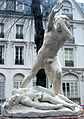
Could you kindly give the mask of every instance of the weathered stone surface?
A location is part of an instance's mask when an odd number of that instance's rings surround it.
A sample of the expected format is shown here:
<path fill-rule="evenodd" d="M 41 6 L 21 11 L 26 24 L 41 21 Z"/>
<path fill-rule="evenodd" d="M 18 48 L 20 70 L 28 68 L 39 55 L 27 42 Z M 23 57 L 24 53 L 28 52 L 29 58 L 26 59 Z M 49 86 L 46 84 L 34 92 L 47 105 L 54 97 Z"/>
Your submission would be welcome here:
<path fill-rule="evenodd" d="M 43 117 L 42 118 L 9 118 L 9 117 L 5 118 L 5 119 L 84 119 L 84 115 L 79 115 L 79 116 L 45 117 L 43 118 Z M 4 119 L 4 118 L 3 118 Z"/>
<path fill-rule="evenodd" d="M 30 119 L 34 118 L 38 118 L 38 119 L 42 118 L 47 119 L 45 118 L 50 119 L 55 119 L 59 117 L 59 119 L 63 117 L 78 117 L 78 116 L 83 114 L 84 112 L 83 110 L 80 110 L 76 107 L 75 111 L 71 111 L 70 109 L 66 108 L 64 108 L 56 110 L 42 110 L 36 109 L 32 107 L 28 107 L 19 105 L 20 106 L 16 106 L 14 107 L 10 110 L 6 110 L 6 113 L 4 109 L 4 114 L 3 115 L 11 119 L 12 118 L 16 119 L 17 118 L 22 118 L 20 119 L 26 118 L 30 118 Z"/>

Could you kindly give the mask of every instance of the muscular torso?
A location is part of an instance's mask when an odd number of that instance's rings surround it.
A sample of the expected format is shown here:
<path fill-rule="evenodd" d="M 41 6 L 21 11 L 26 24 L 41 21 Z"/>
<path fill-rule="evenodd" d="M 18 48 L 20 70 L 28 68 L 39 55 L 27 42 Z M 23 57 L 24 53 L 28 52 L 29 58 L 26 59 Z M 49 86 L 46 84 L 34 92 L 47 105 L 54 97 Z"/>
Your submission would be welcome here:
<path fill-rule="evenodd" d="M 52 59 L 57 55 L 58 51 L 63 44 L 65 40 L 65 36 L 63 32 L 60 32 L 60 33 L 54 28 L 50 31 L 45 31 L 44 40 L 42 48 L 40 49 L 38 55 L 42 55 L 44 59 L 45 58 L 52 58 Z"/>

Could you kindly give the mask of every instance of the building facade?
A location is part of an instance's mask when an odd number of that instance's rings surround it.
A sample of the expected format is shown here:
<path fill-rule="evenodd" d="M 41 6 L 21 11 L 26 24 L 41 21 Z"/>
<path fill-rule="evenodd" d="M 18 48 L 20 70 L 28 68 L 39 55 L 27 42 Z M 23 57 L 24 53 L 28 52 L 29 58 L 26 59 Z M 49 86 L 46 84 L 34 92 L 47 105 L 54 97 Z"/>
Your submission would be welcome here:
<path fill-rule="evenodd" d="M 82 3 L 78 2 L 78 3 L 79 6 L 82 10 L 84 14 L 84 3 Z"/>
<path fill-rule="evenodd" d="M 70 29 L 74 37 L 74 39 L 72 40 L 67 40 L 63 47 L 60 49 L 59 54 L 60 60 L 62 65 L 63 71 L 63 81 L 62 79 L 63 88 L 65 96 L 66 96 L 76 102 L 80 104 L 84 104 L 84 97 L 83 93 L 84 87 L 84 65 L 83 61 L 84 57 L 83 58 L 84 44 L 83 34 L 84 30 L 84 15 L 82 11 L 76 2 L 77 1 L 72 0 L 66 1 L 64 0 L 63 3 L 63 10 L 61 12 L 62 14 L 66 14 L 69 18 L 71 23 L 71 25 Z"/>
<path fill-rule="evenodd" d="M 0 53 L 0 105 L 1 107 L 6 98 L 9 98 L 12 94 L 12 93 L 13 88 L 19 88 L 23 79 L 25 75 L 29 73 L 34 62 L 37 54 L 36 53 L 36 47 L 34 41 L 34 33 L 35 35 L 34 22 L 33 18 L 30 14 L 31 10 L 29 7 L 28 11 L 24 4 L 18 3 L 19 0 L 17 1 L 7 0 L 4 2 L 1 0 L 0 3 Z M 71 25 L 70 29 L 75 39 L 71 40 L 67 40 L 63 47 L 60 50 L 58 54 L 62 67 L 63 72 L 62 83 L 64 94 L 66 96 L 76 102 L 82 105 L 84 105 L 84 96 L 83 92 L 84 88 L 84 54 L 83 56 L 84 50 L 84 15 L 75 0 L 63 0 L 63 8 L 60 12 L 62 13 L 60 14 L 65 14 L 69 17 L 71 24 Z M 36 79 L 33 79 L 28 86 L 29 87 L 35 86 L 36 84 Z M 47 88 L 51 88 L 51 84 L 46 78 L 46 86 Z M 47 20 L 44 18 L 43 22 L 44 28 L 45 30 Z M 43 9 L 42 5 L 40 9 Z M 32 2 L 29 0 L 30 4 Z M 25 13 L 30 13 L 28 14 Z"/>

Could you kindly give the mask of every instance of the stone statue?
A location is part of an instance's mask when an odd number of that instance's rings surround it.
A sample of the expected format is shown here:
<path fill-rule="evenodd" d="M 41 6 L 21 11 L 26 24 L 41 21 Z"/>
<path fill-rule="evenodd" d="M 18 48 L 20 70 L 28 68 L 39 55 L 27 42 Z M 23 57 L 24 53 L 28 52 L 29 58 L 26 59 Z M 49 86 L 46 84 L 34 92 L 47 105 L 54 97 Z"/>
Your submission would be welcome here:
<path fill-rule="evenodd" d="M 46 88 L 39 86 L 35 86 L 37 87 L 33 87 L 33 89 L 25 88 L 14 89 L 12 93 L 12 96 L 4 102 L 3 106 L 2 106 L 4 110 L 4 111 L 3 115 L 8 116 L 9 114 L 9 117 L 14 117 L 12 118 L 19 117 L 17 118 L 22 117 L 20 118 L 29 117 L 47 117 L 60 115 L 63 116 L 67 114 L 68 115 L 82 114 L 83 112 L 82 108 L 78 105 L 70 100 L 64 96 L 65 95 L 59 94 L 55 95 L 54 92 Z"/>
<path fill-rule="evenodd" d="M 39 70 L 39 69 L 44 68 L 47 76 L 50 81 L 52 82 L 53 86 L 53 87 L 55 94 L 59 94 L 57 93 L 63 94 L 61 83 L 61 79 L 62 73 L 60 62 L 58 58 L 57 54 L 60 48 L 61 47 L 62 47 L 65 41 L 70 38 L 71 40 L 73 37 L 69 29 L 70 25 L 68 17 L 64 15 L 61 15 L 57 17 L 56 14 L 61 8 L 62 6 L 61 4 L 58 10 L 56 5 L 55 7 L 54 5 L 54 7 L 51 12 L 49 16 L 48 21 L 47 27 L 45 31 L 44 37 L 44 41 L 43 44 L 38 53 L 38 55 L 35 63 L 31 70 L 30 74 L 25 77 L 22 83 L 22 88 L 25 88 L 32 78 L 34 78 Z"/>
<path fill-rule="evenodd" d="M 60 94 L 56 95 L 52 95 L 55 93 L 53 92 L 48 89 L 44 88 L 40 86 L 39 86 L 35 88 L 35 90 L 24 88 L 19 89 L 15 89 L 13 92 L 13 96 L 6 100 L 6 101 L 3 106 L 4 108 L 9 109 L 10 109 L 14 106 L 20 103 L 20 104 L 30 107 L 34 107 L 38 109 L 49 110 L 59 109 L 63 107 L 66 107 L 72 110 L 73 112 L 75 109 L 75 107 L 79 107 L 78 105 L 74 103 L 64 96 Z"/>
<path fill-rule="evenodd" d="M 61 46 L 63 46 L 64 42 L 68 39 L 72 39 L 73 37 L 70 31 L 69 30 L 70 25 L 68 17 L 64 15 L 56 16 L 56 14 L 62 7 L 62 5 L 61 4 L 58 10 L 56 6 L 52 9 L 48 19 L 48 23 L 44 36 L 44 40 L 43 45 L 39 51 L 38 54 L 36 61 L 32 69 L 31 70 L 30 74 L 25 77 L 22 83 L 22 85 L 20 89 L 17 89 L 13 90 L 13 96 L 6 100 L 6 101 L 3 105 L 3 107 L 6 113 L 11 117 L 24 117 L 43 117 L 62 116 L 71 115 L 82 114 L 82 110 L 80 106 L 70 100 L 63 95 L 62 87 L 61 84 L 61 80 L 62 72 L 61 67 L 57 54 Z M 25 88 L 30 81 L 30 80 L 36 76 L 36 74 L 40 68 L 44 68 L 48 78 L 52 83 L 53 85 L 54 91 L 52 91 L 46 88 L 44 88 L 40 86 L 33 87 L 33 89 L 31 89 Z M 20 107 L 18 106 L 21 105 Z M 13 108 L 14 107 L 16 108 Z"/>

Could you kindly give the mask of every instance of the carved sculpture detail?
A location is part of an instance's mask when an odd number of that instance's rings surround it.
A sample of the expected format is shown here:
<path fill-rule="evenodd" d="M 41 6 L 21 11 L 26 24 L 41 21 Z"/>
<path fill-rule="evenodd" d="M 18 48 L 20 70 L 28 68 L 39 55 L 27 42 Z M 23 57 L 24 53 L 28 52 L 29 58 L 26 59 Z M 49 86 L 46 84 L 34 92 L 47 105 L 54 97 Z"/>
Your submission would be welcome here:
<path fill-rule="evenodd" d="M 36 61 L 34 65 L 31 70 L 30 74 L 25 77 L 22 83 L 21 89 L 15 89 L 13 92 L 13 96 L 6 100 L 6 101 L 3 106 L 4 109 L 10 109 L 14 106 L 21 104 L 29 107 L 33 107 L 41 110 L 51 110 L 52 113 L 52 110 L 58 110 L 63 108 L 66 111 L 65 107 L 66 108 L 70 109 L 70 111 L 75 112 L 76 110 L 81 111 L 81 107 L 64 96 L 63 93 L 62 89 L 61 82 L 62 71 L 60 62 L 58 57 L 57 54 L 61 46 L 63 46 L 64 42 L 68 39 L 72 39 L 73 37 L 69 29 L 70 25 L 70 23 L 68 17 L 64 15 L 56 16 L 56 13 L 60 10 L 62 6 L 61 5 L 59 9 L 57 9 L 56 5 L 52 10 L 50 14 L 48 19 L 48 23 L 44 36 L 44 40 L 43 45 L 39 51 L 38 54 Z M 52 83 L 53 85 L 54 91 L 48 90 L 50 89 L 44 88 L 39 86 L 34 89 L 29 89 L 25 88 L 27 85 L 31 80 L 33 78 L 37 75 L 36 74 L 40 68 L 44 68 L 48 78 Z M 63 114 L 63 109 L 62 112 Z M 47 111 L 43 111 L 45 112 Z M 72 114 L 73 116 L 73 113 Z"/>
<path fill-rule="evenodd" d="M 16 89 L 13 91 L 13 96 L 11 98 L 7 99 L 3 106 L 5 109 L 10 109 L 15 106 L 15 105 L 20 104 L 30 107 L 33 107 L 38 109 L 49 110 L 54 109 L 52 110 L 56 109 L 59 109 L 63 107 L 66 107 L 72 110 L 73 112 L 75 109 L 75 107 L 79 107 L 80 108 L 77 104 L 74 103 L 70 100 L 64 96 L 60 94 L 56 95 L 54 95 L 54 92 L 53 92 L 48 89 L 44 88 L 40 86 L 39 86 L 34 89 L 36 90 L 31 90 L 26 88 Z"/>
<path fill-rule="evenodd" d="M 42 46 L 38 53 L 38 55 L 35 63 L 31 70 L 30 74 L 25 77 L 22 83 L 22 88 L 25 88 L 29 82 L 30 82 L 32 78 L 34 78 L 39 70 L 39 69 L 44 68 L 47 76 L 50 81 L 52 82 L 55 94 L 59 94 L 57 93 L 63 94 L 61 83 L 61 78 L 62 74 L 61 65 L 58 57 L 57 54 L 61 46 L 63 46 L 64 42 L 68 39 L 72 39 L 73 37 L 69 29 L 70 23 L 68 17 L 64 15 L 61 15 L 57 17 L 56 14 L 61 8 L 62 6 L 61 4 L 59 9 L 57 9 L 57 5 L 56 7 L 55 5 L 51 12 L 48 19 L 48 23 L 47 27 L 45 31 L 44 37 L 44 41 Z"/>

